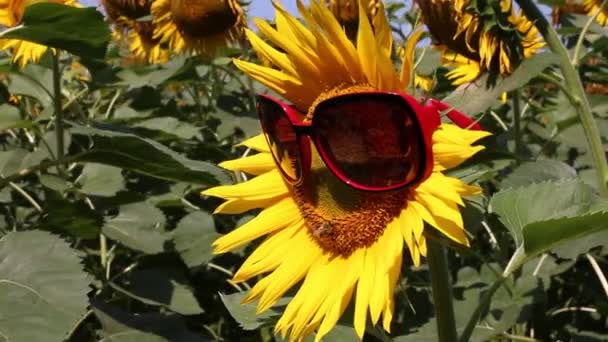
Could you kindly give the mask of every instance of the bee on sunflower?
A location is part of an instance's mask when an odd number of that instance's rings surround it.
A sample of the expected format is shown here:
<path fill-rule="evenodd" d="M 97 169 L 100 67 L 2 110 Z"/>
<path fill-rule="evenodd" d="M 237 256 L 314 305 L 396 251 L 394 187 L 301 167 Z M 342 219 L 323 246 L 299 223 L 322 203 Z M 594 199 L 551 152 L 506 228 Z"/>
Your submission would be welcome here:
<path fill-rule="evenodd" d="M 47 50 L 47 46 L 38 44 L 31 42 L 15 39 L 0 39 L 0 49 L 11 51 L 13 63 L 17 63 L 21 68 L 30 62 L 38 62 L 42 56 Z M 27 6 L 44 1 L 36 0 L 0 0 L 0 25 L 9 28 L 20 25 Z M 47 2 L 52 2 L 59 3 L 71 6 L 77 6 L 77 0 L 50 0 Z"/>
<path fill-rule="evenodd" d="M 454 84 L 458 85 L 476 80 L 483 72 L 489 72 L 490 80 L 494 80 L 499 75 L 508 75 L 525 59 L 533 55 L 544 46 L 543 40 L 535 26 L 520 12 L 516 14 L 511 0 L 490 1 L 452 0 L 416 0 L 421 10 L 424 22 L 434 39 L 435 44 L 442 50 L 442 59 L 446 65 L 456 67 L 446 75 Z"/>
<path fill-rule="evenodd" d="M 448 109 L 437 100 L 421 103 L 404 92 L 413 80 L 413 52 L 421 31 L 415 32 L 407 42 L 401 70 L 396 70 L 391 60 L 393 38 L 382 6 L 370 21 L 361 2 L 356 42 L 350 41 L 340 23 L 325 4 L 312 0 L 309 8 L 297 1 L 302 22 L 275 2 L 276 28 L 261 19 L 255 19 L 260 34 L 245 30 L 253 48 L 270 66 L 239 60 L 233 61 L 238 68 L 279 95 L 287 102 L 265 95 L 258 96 L 258 110 L 264 133 L 241 143 L 258 154 L 220 163 L 223 168 L 255 175 L 252 179 L 238 184 L 207 189 L 202 194 L 227 200 L 216 209 L 215 214 L 239 214 L 255 208 L 263 210 L 255 218 L 215 241 L 214 253 L 226 253 L 259 238 L 264 239 L 237 271 L 233 280 L 240 283 L 263 275 L 244 300 L 248 302 L 257 300 L 257 313 L 268 310 L 292 287 L 300 286 L 275 326 L 276 333 L 299 341 L 315 331 L 317 342 L 334 327 L 350 302 L 354 303 L 354 326 L 358 336 L 363 337 L 367 322 L 379 323 L 389 332 L 395 304 L 393 294 L 401 272 L 405 247 L 416 266 L 427 253 L 425 230 L 435 229 L 459 244 L 469 245 L 459 208 L 464 205 L 463 197 L 480 193 L 481 189 L 445 175 L 444 171 L 457 166 L 484 147 L 471 145 L 490 133 L 460 128 L 474 125 L 470 119 L 453 110 L 447 115 L 460 125 L 440 123 L 438 111 Z"/>
<path fill-rule="evenodd" d="M 159 39 L 154 38 L 154 33 L 155 25 L 150 21 L 140 21 L 140 19 L 151 14 L 150 10 L 153 0 L 100 0 L 114 26 L 113 31 L 113 36 L 116 41 L 123 42 L 128 48 L 131 57 L 137 61 L 142 61 L 153 64 L 166 62 L 169 57 L 169 51 L 161 45 Z"/>
<path fill-rule="evenodd" d="M 159 40 L 163 43 L 167 43 L 170 49 L 178 53 L 186 52 L 208 56 L 214 55 L 218 49 L 225 46 L 229 43 L 236 41 L 241 37 L 246 21 L 244 12 L 237 0 L 155 0 L 151 9 L 156 27 L 154 38 Z"/>

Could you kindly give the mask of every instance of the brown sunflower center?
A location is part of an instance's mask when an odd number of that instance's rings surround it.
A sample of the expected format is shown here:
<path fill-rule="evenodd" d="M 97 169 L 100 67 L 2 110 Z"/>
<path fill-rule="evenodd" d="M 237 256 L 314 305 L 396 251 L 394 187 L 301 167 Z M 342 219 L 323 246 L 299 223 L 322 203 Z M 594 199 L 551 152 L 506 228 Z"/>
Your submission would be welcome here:
<path fill-rule="evenodd" d="M 408 189 L 378 193 L 359 191 L 342 182 L 329 171 L 313 147 L 311 146 L 313 153 L 310 172 L 305 175 L 303 183 L 293 187 L 293 195 L 305 221 L 310 235 L 326 253 L 337 256 L 349 257 L 355 250 L 371 246 L 383 233 L 388 224 L 397 217 L 405 204 L 408 193 Z M 322 94 L 311 107 L 307 120 L 312 119 L 313 108 L 322 100 L 346 93 L 367 90 L 371 90 L 369 86 L 359 85 L 346 88 L 339 88 Z"/>
<path fill-rule="evenodd" d="M 154 25 L 150 22 L 137 22 L 134 27 L 141 40 L 143 44 L 150 46 L 157 45 L 161 40 L 154 38 Z"/>
<path fill-rule="evenodd" d="M 224 32 L 228 30 L 236 24 L 239 18 L 238 12 L 232 4 L 232 0 L 171 0 L 171 9 L 172 17 L 181 33 L 196 38 L 200 38 Z"/>

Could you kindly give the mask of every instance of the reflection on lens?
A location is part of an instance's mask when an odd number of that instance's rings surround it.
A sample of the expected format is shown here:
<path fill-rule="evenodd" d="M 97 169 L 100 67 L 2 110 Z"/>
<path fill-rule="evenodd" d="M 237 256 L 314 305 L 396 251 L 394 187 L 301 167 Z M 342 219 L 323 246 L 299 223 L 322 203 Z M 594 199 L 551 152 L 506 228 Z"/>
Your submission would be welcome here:
<path fill-rule="evenodd" d="M 267 142 L 278 166 L 287 178 L 291 181 L 296 181 L 300 179 L 301 175 L 301 161 L 297 136 L 293 127 L 283 110 L 278 104 L 263 98 L 259 98 L 258 109 L 264 130 Z"/>
<path fill-rule="evenodd" d="M 318 140 L 328 159 L 336 170 L 352 181 L 363 186 L 379 188 L 388 187 L 413 181 L 420 174 L 423 163 L 422 144 L 422 135 L 410 109 L 400 98 L 368 96 L 359 96 L 355 97 L 341 97 L 323 104 L 315 113 L 314 124 Z"/>

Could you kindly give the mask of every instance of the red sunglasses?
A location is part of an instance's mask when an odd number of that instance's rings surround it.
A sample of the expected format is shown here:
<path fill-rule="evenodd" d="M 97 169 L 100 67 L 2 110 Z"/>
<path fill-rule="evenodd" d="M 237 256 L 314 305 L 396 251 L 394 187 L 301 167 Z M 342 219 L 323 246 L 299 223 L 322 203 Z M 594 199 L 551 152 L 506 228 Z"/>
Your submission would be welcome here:
<path fill-rule="evenodd" d="M 447 116 L 456 124 L 463 128 L 481 129 L 479 125 L 463 114 L 452 109 L 446 104 L 431 98 L 423 106 L 414 98 L 404 93 L 372 92 L 360 92 L 337 96 L 319 103 L 314 110 L 311 122 L 302 122 L 303 113 L 284 103 L 267 95 L 258 95 L 257 108 L 263 130 L 276 164 L 286 180 L 292 184 L 299 184 L 311 167 L 311 140 L 329 170 L 340 180 L 355 189 L 367 191 L 388 191 L 416 185 L 428 178 L 433 168 L 432 135 L 440 124 L 440 111 L 448 111 Z"/>

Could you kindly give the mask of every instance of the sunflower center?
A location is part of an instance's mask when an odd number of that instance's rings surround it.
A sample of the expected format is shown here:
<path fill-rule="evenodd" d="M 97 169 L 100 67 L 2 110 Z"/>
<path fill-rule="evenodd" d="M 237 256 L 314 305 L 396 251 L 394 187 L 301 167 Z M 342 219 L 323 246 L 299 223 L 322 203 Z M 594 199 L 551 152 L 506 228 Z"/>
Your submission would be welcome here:
<path fill-rule="evenodd" d="M 329 171 L 315 149 L 311 146 L 312 153 L 311 170 L 306 175 L 303 182 L 293 187 L 293 195 L 305 221 L 310 235 L 326 253 L 331 255 L 347 257 L 358 249 L 371 246 L 383 233 L 388 224 L 397 217 L 405 204 L 408 193 L 408 189 L 379 193 L 359 191 L 347 185 L 341 181 Z M 311 107 L 306 120 L 310 120 L 315 106 L 322 100 L 343 94 L 372 89 L 364 84 L 345 88 L 339 88 L 323 93 Z"/>
<path fill-rule="evenodd" d="M 159 44 L 160 40 L 154 38 L 154 25 L 150 22 L 137 22 L 135 25 L 135 29 L 141 40 L 145 44 L 149 46 L 153 46 Z"/>
<path fill-rule="evenodd" d="M 205 37 L 224 32 L 235 25 L 238 20 L 238 14 L 231 4 L 231 0 L 171 0 L 171 11 L 173 19 L 181 33 L 194 38 Z"/>

